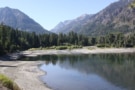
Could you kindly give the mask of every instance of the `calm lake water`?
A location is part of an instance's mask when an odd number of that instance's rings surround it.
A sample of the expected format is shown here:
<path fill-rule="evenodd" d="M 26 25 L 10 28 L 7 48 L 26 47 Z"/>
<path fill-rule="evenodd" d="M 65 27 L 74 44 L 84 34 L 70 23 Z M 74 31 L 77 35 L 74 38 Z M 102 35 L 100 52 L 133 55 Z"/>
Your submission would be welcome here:
<path fill-rule="evenodd" d="M 135 54 L 96 54 L 94 55 L 50 55 L 40 56 L 32 58 L 24 58 L 27 60 L 44 60 L 44 62 L 40 67 L 43 71 L 47 72 L 47 75 L 41 76 L 41 78 L 47 85 L 48 86 L 54 90 L 135 90 Z"/>

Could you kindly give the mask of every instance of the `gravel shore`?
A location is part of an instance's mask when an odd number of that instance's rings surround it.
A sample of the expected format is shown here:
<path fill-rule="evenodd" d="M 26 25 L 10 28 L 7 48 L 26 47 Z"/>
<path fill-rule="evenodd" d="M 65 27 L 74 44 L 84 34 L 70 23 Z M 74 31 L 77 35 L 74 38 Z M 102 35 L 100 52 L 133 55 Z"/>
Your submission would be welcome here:
<path fill-rule="evenodd" d="M 13 80 L 13 81 L 17 83 L 17 84 L 21 89 L 22 90 L 52 90 L 50 89 L 44 84 L 42 84 L 44 83 L 40 81 L 39 78 L 40 75 L 44 75 L 45 73 L 40 70 L 39 71 L 38 65 L 41 64 L 41 61 L 0 61 L 0 73 L 1 73 L 7 76 Z"/>
<path fill-rule="evenodd" d="M 93 54 L 108 53 L 135 53 L 135 48 L 97 48 L 93 47 L 95 48 L 88 48 L 90 49 L 86 48 L 79 49 L 67 50 L 69 49 L 65 50 L 39 50 L 29 51 L 25 51 L 21 52 L 22 54 L 22 55 L 26 56 L 35 57 L 33 56 L 44 55 L 51 55 L 56 54 L 54 55 L 63 54 Z"/>

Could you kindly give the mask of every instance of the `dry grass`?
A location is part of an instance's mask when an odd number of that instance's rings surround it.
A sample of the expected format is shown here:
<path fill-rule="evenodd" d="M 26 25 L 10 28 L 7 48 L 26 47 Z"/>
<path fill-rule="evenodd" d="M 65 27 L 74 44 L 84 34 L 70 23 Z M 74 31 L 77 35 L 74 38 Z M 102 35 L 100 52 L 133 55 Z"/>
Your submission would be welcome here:
<path fill-rule="evenodd" d="M 15 83 L 10 79 L 4 75 L 2 74 L 0 74 L 0 84 L 5 87 L 11 90 L 20 90 L 20 89 L 16 83 Z"/>

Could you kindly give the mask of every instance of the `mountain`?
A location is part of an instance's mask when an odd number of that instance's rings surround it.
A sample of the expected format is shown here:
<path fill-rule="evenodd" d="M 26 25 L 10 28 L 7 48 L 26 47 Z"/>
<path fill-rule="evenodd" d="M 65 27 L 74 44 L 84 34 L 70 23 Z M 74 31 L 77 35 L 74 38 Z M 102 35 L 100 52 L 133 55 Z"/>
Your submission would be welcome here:
<path fill-rule="evenodd" d="M 22 12 L 16 9 L 12 9 L 8 7 L 4 7 L 6 8 L 0 8 L 0 23 L 2 23 L 6 25 L 10 26 L 16 29 L 16 28 L 20 30 L 31 32 L 34 32 L 39 34 L 40 33 L 48 33 L 50 32 L 46 30 L 40 25 L 35 21 L 28 16 Z"/>
<path fill-rule="evenodd" d="M 66 26 L 64 26 L 61 28 L 57 28 L 57 33 L 62 32 L 62 33 L 66 33 L 70 31 L 75 31 L 75 32 L 87 35 L 104 35 L 108 33 L 121 32 L 126 33 L 133 32 L 135 29 L 135 10 L 130 8 L 129 7 L 130 3 L 134 0 L 120 0 L 111 4 L 107 7 L 101 11 L 96 14 L 93 15 L 88 18 L 85 18 L 87 15 L 83 17 L 81 21 L 78 18 L 74 20 L 70 20 L 73 22 L 68 23 L 68 25 L 65 25 L 65 23 L 63 24 Z M 53 31 L 56 29 L 54 28 L 52 31 Z M 84 22 L 81 22 L 82 20 Z M 76 21 L 78 22 L 75 22 Z M 74 22 L 76 23 L 73 23 Z"/>
<path fill-rule="evenodd" d="M 60 22 L 54 29 L 50 30 L 55 33 L 67 33 L 71 31 L 78 32 L 78 31 L 81 27 L 81 26 L 87 22 L 91 17 L 92 15 L 85 14 L 73 20 L 67 20 L 63 22 Z"/>

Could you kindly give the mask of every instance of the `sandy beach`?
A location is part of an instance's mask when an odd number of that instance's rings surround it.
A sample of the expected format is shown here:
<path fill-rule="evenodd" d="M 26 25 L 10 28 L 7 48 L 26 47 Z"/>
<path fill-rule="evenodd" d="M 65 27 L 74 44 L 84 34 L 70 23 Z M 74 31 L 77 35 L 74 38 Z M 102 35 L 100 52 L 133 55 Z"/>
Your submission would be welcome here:
<path fill-rule="evenodd" d="M 0 60 L 0 73 L 1 73 L 7 76 L 13 80 L 13 81 L 17 83 L 19 87 L 23 90 L 52 90 L 48 88 L 43 82 L 39 80 L 39 76 L 43 75 L 46 73 L 42 71 L 38 68 L 38 65 L 44 63 L 41 61 L 8 61 Z M 27 56 L 31 56 L 31 57 L 39 55 L 44 55 L 61 54 L 90 54 L 107 53 L 133 53 L 135 52 L 135 48 L 106 48 L 100 49 L 102 48 L 93 48 L 89 49 L 85 47 L 86 48 L 81 49 L 65 50 L 41 50 L 27 51 L 23 51 L 19 53 L 22 55 Z"/>

